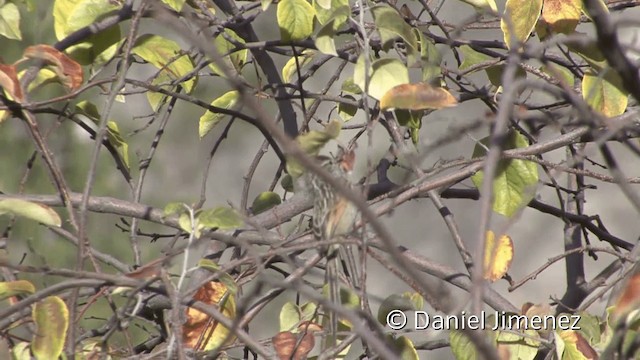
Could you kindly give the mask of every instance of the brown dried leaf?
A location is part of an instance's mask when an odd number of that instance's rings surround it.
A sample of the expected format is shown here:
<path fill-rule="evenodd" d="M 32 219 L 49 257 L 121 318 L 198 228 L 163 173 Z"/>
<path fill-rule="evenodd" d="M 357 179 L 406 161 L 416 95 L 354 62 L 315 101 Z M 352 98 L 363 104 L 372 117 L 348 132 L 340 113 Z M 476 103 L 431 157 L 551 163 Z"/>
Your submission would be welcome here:
<path fill-rule="evenodd" d="M 637 274 L 631 277 L 625 286 L 624 290 L 617 301 L 614 309 L 612 314 L 615 318 L 619 319 L 630 311 L 635 309 L 640 306 L 640 274 Z"/>
<path fill-rule="evenodd" d="M 28 47 L 24 52 L 24 56 L 28 58 L 42 60 L 47 64 L 51 65 L 63 84 L 72 91 L 75 90 L 81 86 L 83 82 L 83 71 L 81 65 L 53 47 L 48 45 L 41 44 Z"/>
<path fill-rule="evenodd" d="M 307 332 L 300 338 L 291 332 L 289 331 L 284 331 L 279 333 L 272 338 L 272 342 L 277 354 L 278 358 L 282 360 L 305 360 L 310 351 L 312 350 L 315 345 L 315 340 L 312 333 Z"/>
<path fill-rule="evenodd" d="M 234 336 L 229 334 L 229 329 L 220 324 L 206 314 L 198 310 L 188 307 L 186 311 L 187 320 L 183 326 L 182 330 L 183 334 L 183 341 L 186 346 L 198 350 L 210 351 L 234 340 Z M 219 307 L 223 315 L 232 320 L 236 315 L 235 296 L 228 290 L 227 286 L 220 282 L 212 281 L 200 288 L 193 297 L 194 300 Z"/>
<path fill-rule="evenodd" d="M 18 80 L 16 68 L 14 65 L 0 64 L 0 85 L 11 98 L 12 99 L 20 103 L 23 99 L 23 95 L 19 80 Z"/>
<path fill-rule="evenodd" d="M 413 84 L 404 84 L 395 86 L 386 92 L 380 101 L 381 110 L 401 109 L 412 110 L 439 109 L 457 105 L 457 101 L 455 97 L 444 88 L 435 88 L 427 83 L 417 83 Z"/>

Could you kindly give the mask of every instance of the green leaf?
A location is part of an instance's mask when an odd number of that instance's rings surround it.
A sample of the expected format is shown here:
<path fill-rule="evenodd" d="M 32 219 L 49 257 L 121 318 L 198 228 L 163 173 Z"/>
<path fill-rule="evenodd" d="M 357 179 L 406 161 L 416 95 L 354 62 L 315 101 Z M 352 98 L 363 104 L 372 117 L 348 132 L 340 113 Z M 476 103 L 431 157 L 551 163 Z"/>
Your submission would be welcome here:
<path fill-rule="evenodd" d="M 283 82 L 287 83 L 291 82 L 294 75 L 297 75 L 298 71 L 297 72 L 298 65 L 302 69 L 305 65 L 309 63 L 314 55 L 315 55 L 315 51 L 311 50 L 304 50 L 297 58 L 297 62 L 295 56 L 290 58 L 284 66 L 282 70 L 282 74 Z"/>
<path fill-rule="evenodd" d="M 514 40 L 520 43 L 525 43 L 535 26 L 541 13 L 542 7 L 542 0 L 506 0 L 505 14 L 502 18 L 501 23 L 501 28 L 504 34 L 504 40 L 508 47 L 517 46 L 521 46 L 517 43 L 512 43 Z"/>
<path fill-rule="evenodd" d="M 29 348 L 29 344 L 30 343 L 22 341 L 24 342 L 20 342 L 13 346 L 12 353 L 12 360 L 31 360 L 31 354 Z"/>
<path fill-rule="evenodd" d="M 36 330 L 32 340 L 32 351 L 36 359 L 41 360 L 47 360 L 56 359 L 62 354 L 69 322 L 69 313 L 65 302 L 60 298 L 56 296 L 50 296 L 33 305 L 32 316 L 36 326 Z"/>
<path fill-rule="evenodd" d="M 98 0 L 56 0 L 53 7 L 54 23 L 54 28 L 57 40 L 65 38 L 72 33 L 95 22 L 106 15 L 114 11 L 118 10 L 120 6 L 110 1 Z M 119 26 L 113 26 L 99 33 L 88 37 L 86 41 L 68 48 L 66 51 L 69 55 L 83 65 L 95 64 L 101 64 L 113 57 L 117 51 L 118 43 L 121 39 L 121 35 Z"/>
<path fill-rule="evenodd" d="M 499 161 L 493 184 L 493 210 L 498 213 L 507 217 L 511 217 L 518 211 L 525 206 L 534 198 L 537 183 L 539 179 L 538 174 L 537 164 L 531 161 L 516 159 L 505 159 Z M 510 134 L 505 146 L 505 150 L 510 149 L 523 148 L 529 146 L 527 139 L 518 132 L 514 131 Z M 490 139 L 487 137 L 480 141 L 475 147 L 473 154 L 474 159 L 486 155 L 486 150 L 490 145 Z M 480 190 L 482 186 L 483 176 L 483 171 L 479 171 L 471 177 L 475 186 Z"/>
<path fill-rule="evenodd" d="M 253 215 L 256 215 L 270 209 L 275 206 L 279 205 L 282 201 L 279 195 L 273 192 L 267 191 L 268 192 L 263 192 L 256 197 L 253 202 L 251 207 Z"/>
<path fill-rule="evenodd" d="M 208 110 L 200 117 L 199 124 L 199 137 L 202 138 L 208 134 L 226 115 L 226 114 L 214 112 Z M 229 110 L 234 108 L 237 105 L 239 97 L 239 92 L 234 90 L 226 93 L 214 100 L 211 104 L 212 106 Z"/>
<path fill-rule="evenodd" d="M 460 0 L 462 1 L 473 6 L 478 11 L 481 13 L 489 11 L 497 12 L 497 6 L 495 2 L 495 0 Z"/>
<path fill-rule="evenodd" d="M 169 216 L 182 213 L 186 211 L 185 205 L 183 203 L 177 202 L 171 202 L 166 205 L 164 209 L 164 216 Z"/>
<path fill-rule="evenodd" d="M 238 47 L 226 39 L 229 38 L 238 43 L 245 44 L 246 42 L 238 35 L 233 31 L 229 29 L 225 29 L 223 33 L 219 34 L 214 40 L 214 44 L 219 54 L 223 56 L 222 59 L 227 68 L 239 71 L 241 70 L 247 59 L 248 53 L 248 49 L 244 49 L 233 51 Z M 210 67 L 214 73 L 224 77 L 224 72 L 218 68 L 217 64 L 211 62 Z"/>
<path fill-rule="evenodd" d="M 398 355 L 400 360 L 418 360 L 420 359 L 413 343 L 409 338 L 405 336 L 401 336 L 397 338 L 393 338 L 391 334 L 387 335 L 387 337 L 392 343 Z"/>
<path fill-rule="evenodd" d="M 338 111 L 339 115 L 345 122 L 349 120 L 354 117 L 358 110 L 358 107 L 353 105 L 347 104 L 340 102 L 338 105 Z M 344 95 L 344 97 L 350 100 L 354 101 L 356 100 L 353 96 L 349 95 Z"/>
<path fill-rule="evenodd" d="M 180 12 L 186 0 L 162 0 L 162 2 L 166 4 L 173 9 L 178 12 Z"/>
<path fill-rule="evenodd" d="M 420 50 L 420 60 L 422 68 L 422 81 L 430 81 L 437 77 L 442 76 L 441 63 L 442 59 L 440 54 L 433 41 L 425 36 L 421 31 L 415 31 L 418 35 Z M 408 54 L 408 63 L 410 67 L 415 61 L 411 60 L 410 54 Z"/>
<path fill-rule="evenodd" d="M 354 94 L 359 94 L 363 93 L 359 86 L 355 83 L 353 77 L 350 77 L 346 79 L 342 82 L 341 89 L 344 92 L 348 92 Z"/>
<path fill-rule="evenodd" d="M 342 125 L 341 121 L 333 120 L 327 125 L 323 131 L 314 130 L 298 135 L 296 141 L 303 151 L 310 156 L 316 156 L 326 143 L 337 138 L 340 132 Z M 294 179 L 296 179 L 302 175 L 305 170 L 295 159 L 288 157 L 286 166 L 287 172 Z"/>
<path fill-rule="evenodd" d="M 318 1 L 314 1 L 313 4 L 317 19 L 320 24 L 323 25 L 327 24 L 331 19 L 335 20 L 335 25 L 334 29 L 338 28 L 346 22 L 350 14 L 350 8 L 348 0 L 331 0 L 329 8 L 324 8 L 320 5 Z"/>
<path fill-rule="evenodd" d="M 17 281 L 4 282 L 0 282 L 0 300 L 3 300 L 9 297 L 17 295 L 28 294 L 32 294 L 35 292 L 35 288 L 33 284 L 29 281 L 25 280 L 15 280 Z"/>
<path fill-rule="evenodd" d="M 335 20 L 328 21 L 328 23 L 321 27 L 316 36 L 315 43 L 316 48 L 321 52 L 328 55 L 332 55 L 337 56 L 337 52 L 335 43 L 334 38 L 335 34 L 334 25 Z"/>
<path fill-rule="evenodd" d="M 287 174 L 283 176 L 280 183 L 283 189 L 289 192 L 293 192 L 294 191 L 293 180 L 291 175 Z"/>
<path fill-rule="evenodd" d="M 386 92 L 395 86 L 407 83 L 409 82 L 408 68 L 402 62 L 396 59 L 386 58 L 377 60 L 373 63 L 369 72 L 370 78 L 368 94 L 379 101 Z M 358 85 L 361 89 L 365 89 L 365 66 L 364 55 L 361 55 L 354 69 L 354 83 Z"/>
<path fill-rule="evenodd" d="M 409 48 L 407 52 L 415 52 L 418 48 L 418 41 L 412 27 L 404 21 L 404 20 L 396 10 L 387 4 L 374 6 L 371 10 L 377 29 L 381 37 L 383 48 L 388 50 L 392 45 L 392 41 L 399 37 L 402 39 Z"/>
<path fill-rule="evenodd" d="M 315 14 L 314 8 L 305 0 L 283 0 L 278 3 L 277 10 L 277 21 L 280 28 L 281 36 L 283 41 L 290 41 L 303 40 L 311 36 L 313 29 L 313 21 Z"/>
<path fill-rule="evenodd" d="M 22 40 L 22 35 L 20 29 L 20 13 L 17 6 L 12 3 L 7 3 L 0 7 L 0 36 L 3 36 L 9 39 L 18 40 Z"/>
<path fill-rule="evenodd" d="M 576 32 L 572 37 L 576 40 L 568 43 L 568 47 L 570 51 L 576 53 L 592 67 L 594 71 L 602 71 L 608 67 L 607 61 L 604 55 L 600 50 L 596 40 L 585 35 Z"/>
<path fill-rule="evenodd" d="M 217 207 L 217 208 L 201 211 L 197 217 L 199 228 L 217 228 L 223 230 L 235 229 L 241 227 L 244 223 L 241 216 L 234 210 L 228 207 Z"/>
<path fill-rule="evenodd" d="M 562 82 L 568 86 L 573 87 L 575 82 L 573 73 L 568 69 L 562 66 L 558 65 L 554 63 L 548 63 L 547 65 L 543 65 L 540 69 L 547 74 L 553 77 L 557 80 Z"/>
<path fill-rule="evenodd" d="M 46 225 L 60 227 L 61 225 L 61 220 L 58 214 L 54 210 L 47 206 L 33 202 L 17 199 L 5 199 L 0 201 L 0 215 L 9 213 L 17 216 L 21 216 L 41 223 Z"/>
<path fill-rule="evenodd" d="M 379 308 L 377 318 L 380 323 L 384 325 L 387 324 L 387 317 L 390 312 L 395 310 L 406 311 L 415 311 L 422 310 L 424 306 L 424 300 L 420 294 L 412 292 L 406 292 L 402 294 L 393 294 L 387 297 L 382 303 Z"/>
<path fill-rule="evenodd" d="M 107 126 L 107 140 L 117 151 L 125 166 L 129 169 L 130 167 L 128 152 L 128 145 L 120 133 L 117 123 L 113 121 L 108 121 Z M 84 100 L 76 104 L 76 111 L 81 114 L 87 117 L 96 124 L 98 124 L 100 119 L 100 115 L 96 106 L 91 101 Z"/>
<path fill-rule="evenodd" d="M 607 117 L 614 117 L 622 114 L 626 109 L 628 102 L 628 98 L 627 94 L 623 89 L 622 80 L 618 74 L 614 70 L 605 71 L 604 76 L 599 76 L 591 71 L 585 72 L 582 83 L 582 91 L 583 97 L 588 104 L 596 111 Z"/>
<path fill-rule="evenodd" d="M 173 41 L 156 35 L 147 34 L 138 38 L 132 52 L 157 68 L 161 70 L 157 77 L 152 83 L 157 85 L 166 82 L 171 82 L 179 80 L 187 75 L 192 73 L 194 69 L 191 59 L 186 55 L 182 55 L 183 51 L 177 43 Z M 195 85 L 196 78 L 193 77 L 180 83 L 187 93 L 191 93 Z M 151 101 L 155 98 L 149 98 L 152 107 L 157 110 L 158 103 Z"/>

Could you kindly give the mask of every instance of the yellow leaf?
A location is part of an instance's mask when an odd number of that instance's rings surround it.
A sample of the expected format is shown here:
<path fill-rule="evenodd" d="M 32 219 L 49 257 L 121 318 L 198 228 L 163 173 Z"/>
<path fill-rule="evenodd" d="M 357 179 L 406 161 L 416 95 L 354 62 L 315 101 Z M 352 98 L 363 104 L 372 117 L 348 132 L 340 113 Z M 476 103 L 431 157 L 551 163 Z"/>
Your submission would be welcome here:
<path fill-rule="evenodd" d="M 518 45 L 511 42 L 515 41 L 524 43 L 528 38 L 535 26 L 541 13 L 542 5 L 542 0 L 507 0 L 504 14 L 501 21 L 501 28 L 504 34 L 504 41 L 510 49 L 512 45 Z"/>
<path fill-rule="evenodd" d="M 542 11 L 542 16 L 541 18 L 548 27 L 552 32 L 568 34 L 574 31 L 579 21 L 581 13 L 582 1 L 580 0 L 545 0 Z"/>
<path fill-rule="evenodd" d="M 484 278 L 490 282 L 494 282 L 504 276 L 507 272 L 513 258 L 513 244 L 512 239 L 508 236 L 504 235 L 497 239 L 492 231 L 487 231 L 486 238 L 484 261 Z"/>
<path fill-rule="evenodd" d="M 457 101 L 453 95 L 443 88 L 435 88 L 427 83 L 418 83 L 416 84 L 403 84 L 393 87 L 385 93 L 380 102 L 380 106 L 382 110 L 397 109 L 415 110 L 434 109 L 440 109 L 446 107 L 451 107 L 457 105 Z"/>
<path fill-rule="evenodd" d="M 607 117 L 614 117 L 622 114 L 626 110 L 628 103 L 628 95 L 623 91 L 622 80 L 618 74 L 612 70 L 605 70 L 605 75 L 598 75 L 590 71 L 585 73 L 582 84 L 582 91 L 583 97 L 588 104 L 596 111 Z"/>

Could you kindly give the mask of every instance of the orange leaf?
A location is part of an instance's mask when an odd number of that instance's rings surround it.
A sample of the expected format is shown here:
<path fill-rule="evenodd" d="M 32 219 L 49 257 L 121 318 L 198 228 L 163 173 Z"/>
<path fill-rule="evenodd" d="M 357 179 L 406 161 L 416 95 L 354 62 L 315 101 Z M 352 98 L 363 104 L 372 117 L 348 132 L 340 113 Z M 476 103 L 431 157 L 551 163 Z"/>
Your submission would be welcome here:
<path fill-rule="evenodd" d="M 632 310 L 637 309 L 640 304 L 640 274 L 637 274 L 630 278 L 626 285 L 622 294 L 618 300 L 612 314 L 618 319 L 625 315 Z"/>
<path fill-rule="evenodd" d="M 283 331 L 274 336 L 272 340 L 273 345 L 279 359 L 284 360 L 301 360 L 306 359 L 309 353 L 315 345 L 315 340 L 312 333 L 297 334 L 297 335 L 289 331 Z"/>
<path fill-rule="evenodd" d="M 183 333 L 183 341 L 186 346 L 198 350 L 208 351 L 221 346 L 234 340 L 234 336 L 229 335 L 229 329 L 221 325 L 206 314 L 190 307 L 186 311 L 186 315 L 187 319 L 182 329 Z M 212 281 L 200 287 L 192 299 L 211 305 L 216 305 L 226 317 L 233 319 L 236 314 L 236 308 L 234 295 L 230 293 L 226 286 L 220 282 Z"/>
<path fill-rule="evenodd" d="M 17 76 L 17 72 L 15 66 L 13 65 L 0 64 L 0 86 L 5 89 L 8 95 L 14 100 L 19 102 L 23 100 L 23 95 L 21 86 Z"/>
<path fill-rule="evenodd" d="M 24 56 L 28 58 L 42 60 L 47 64 L 52 65 L 53 69 L 56 73 L 64 85 L 72 91 L 80 87 L 83 81 L 83 71 L 81 65 L 73 60 L 65 54 L 51 46 L 42 44 L 28 47 L 24 52 Z"/>
<path fill-rule="evenodd" d="M 484 262 L 484 278 L 489 281 L 493 282 L 503 277 L 507 272 L 510 266 L 513 256 L 513 243 L 511 237 L 504 235 L 496 240 L 495 235 L 492 231 L 487 231 L 486 240 Z"/>
<path fill-rule="evenodd" d="M 380 101 L 381 110 L 401 109 L 412 110 L 439 109 L 447 107 L 451 107 L 457 105 L 457 101 L 453 95 L 443 88 L 435 88 L 427 83 L 418 83 L 414 84 L 404 84 L 396 86 L 386 92 Z"/>

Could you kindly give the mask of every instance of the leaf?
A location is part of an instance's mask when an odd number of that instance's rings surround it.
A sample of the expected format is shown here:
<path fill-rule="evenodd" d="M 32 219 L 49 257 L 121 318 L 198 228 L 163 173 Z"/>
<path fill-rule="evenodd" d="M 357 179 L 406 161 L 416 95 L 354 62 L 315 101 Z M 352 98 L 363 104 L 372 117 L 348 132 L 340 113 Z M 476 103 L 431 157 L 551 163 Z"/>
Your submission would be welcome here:
<path fill-rule="evenodd" d="M 3 36 L 9 39 L 18 40 L 22 40 L 22 35 L 20 29 L 20 13 L 17 6 L 12 3 L 6 3 L 0 7 L 0 36 Z"/>
<path fill-rule="evenodd" d="M 359 94 L 363 93 L 359 86 L 355 83 L 353 77 L 350 77 L 346 79 L 342 82 L 341 89 L 344 92 L 348 92 L 354 94 Z"/>
<path fill-rule="evenodd" d="M 120 7 L 116 2 L 100 0 L 57 0 L 53 3 L 54 27 L 57 40 L 62 40 L 74 32 L 99 20 L 106 15 L 119 9 Z M 70 56 L 80 63 L 86 65 L 92 64 L 97 65 L 104 63 L 114 56 L 118 47 L 118 43 L 121 39 L 121 34 L 119 25 L 115 25 L 88 37 L 81 43 L 68 48 L 66 51 Z"/>
<path fill-rule="evenodd" d="M 12 351 L 12 360 L 31 360 L 31 354 L 29 348 L 29 343 L 25 341 L 23 341 L 14 345 Z"/>
<path fill-rule="evenodd" d="M 507 272 L 510 267 L 514 254 L 513 241 L 509 236 L 503 235 L 497 240 L 493 231 L 487 231 L 484 258 L 484 263 L 483 272 L 484 278 L 490 282 L 494 282 L 502 278 Z"/>
<path fill-rule="evenodd" d="M 280 312 L 279 317 L 280 331 L 288 331 L 297 332 L 302 323 L 316 320 L 319 315 L 316 304 L 311 302 L 304 303 L 303 305 L 299 306 L 291 302 L 286 302 L 283 306 Z"/>
<path fill-rule="evenodd" d="M 341 118 L 346 122 L 352 118 L 354 117 L 358 110 L 358 107 L 356 106 L 340 102 L 338 105 L 338 113 Z M 356 100 L 353 96 L 349 95 L 344 95 L 344 98 L 346 98 L 353 101 L 357 101 Z"/>
<path fill-rule="evenodd" d="M 435 88 L 427 83 L 418 83 L 414 84 L 404 84 L 396 86 L 386 92 L 380 101 L 380 106 L 381 110 L 401 109 L 414 110 L 440 109 L 457 105 L 457 101 L 455 97 L 444 88 Z"/>
<path fill-rule="evenodd" d="M 297 58 L 297 62 L 295 56 L 289 59 L 285 65 L 282 70 L 282 74 L 283 82 L 287 83 L 291 82 L 292 77 L 298 73 L 297 71 L 298 65 L 302 69 L 305 65 L 309 63 L 314 55 L 315 55 L 315 51 L 311 50 L 306 50 L 301 53 Z"/>
<path fill-rule="evenodd" d="M 0 64 L 0 86 L 12 100 L 20 102 L 23 100 L 23 94 L 20 82 L 17 75 L 16 71 L 16 67 L 13 65 Z"/>
<path fill-rule="evenodd" d="M 514 40 L 520 43 L 524 43 L 528 38 L 534 28 L 542 10 L 542 0 L 507 0 L 504 14 L 501 20 L 501 28 L 504 34 L 504 40 L 508 48 L 515 46 L 519 47 L 518 43 L 514 43 Z"/>
<path fill-rule="evenodd" d="M 17 199 L 4 199 L 0 201 L 0 215 L 10 213 L 16 216 L 21 216 L 41 223 L 46 225 L 60 227 L 61 225 L 61 220 L 58 214 L 54 210 L 47 206 L 33 202 Z"/>
<path fill-rule="evenodd" d="M 186 0 L 162 0 L 162 1 L 174 10 L 178 12 L 180 12 L 182 9 Z"/>
<path fill-rule="evenodd" d="M 293 180 L 291 175 L 287 174 L 283 176 L 280 183 L 282 187 L 285 191 L 292 192 L 294 191 Z"/>
<path fill-rule="evenodd" d="M 395 351 L 398 355 L 398 359 L 403 360 L 418 360 L 420 359 L 413 343 L 407 336 L 401 336 L 394 339 L 391 335 L 387 335 L 387 337 L 391 342 Z"/>
<path fill-rule="evenodd" d="M 281 204 L 282 200 L 278 194 L 273 192 L 267 191 L 268 192 L 263 192 L 256 197 L 253 202 L 251 207 L 253 215 L 256 215 L 272 208 L 277 205 Z"/>
<path fill-rule="evenodd" d="M 210 351 L 218 348 L 235 340 L 235 336 L 224 326 L 204 313 L 189 306 L 186 311 L 186 321 L 182 327 L 183 341 L 184 345 L 198 351 Z M 235 297 L 223 283 L 212 281 L 199 288 L 193 297 L 193 301 L 200 301 L 206 304 L 215 306 L 219 308 L 221 313 L 230 320 L 236 319 L 236 302 Z"/>
<path fill-rule="evenodd" d="M 47 68 L 43 68 L 39 70 L 39 71 L 34 80 L 29 84 L 28 88 L 29 92 L 33 91 L 50 83 L 60 82 L 56 74 L 53 70 Z M 20 79 L 26 71 L 24 70 L 17 75 Z"/>
<path fill-rule="evenodd" d="M 289 331 L 284 331 L 275 335 L 272 339 L 272 343 L 277 355 L 278 359 L 283 360 L 302 360 L 307 359 L 307 355 L 312 350 L 315 345 L 315 340 L 312 331 L 297 335 Z"/>
<path fill-rule="evenodd" d="M 69 322 L 69 313 L 65 302 L 60 298 L 56 296 L 50 296 L 34 304 L 32 311 L 32 316 L 36 326 L 36 330 L 31 343 L 32 351 L 36 359 L 49 360 L 56 359 L 62 354 Z"/>
<path fill-rule="evenodd" d="M 499 354 L 509 354 L 509 359 L 526 360 L 533 360 L 536 356 L 540 342 L 532 339 L 537 337 L 536 331 L 531 329 L 524 329 L 524 331 L 519 331 L 527 336 L 521 336 L 511 331 L 499 331 L 497 338 L 497 346 Z"/>
<path fill-rule="evenodd" d="M 72 91 L 77 89 L 83 84 L 83 71 L 81 65 L 73 60 L 65 54 L 51 46 L 41 44 L 27 47 L 24 52 L 24 56 L 28 58 L 41 60 L 50 65 L 58 77 L 65 86 Z"/>
<path fill-rule="evenodd" d="M 507 217 L 511 217 L 519 210 L 528 204 L 535 195 L 535 186 L 538 181 L 538 173 L 537 164 L 531 161 L 516 159 L 504 159 L 499 161 L 498 166 L 493 183 L 493 210 L 498 213 Z M 505 149 L 510 149 L 523 148 L 529 145 L 527 140 L 524 136 L 517 132 L 513 131 L 505 144 Z M 473 154 L 474 158 L 480 157 L 486 155 L 486 149 L 490 143 L 489 137 L 483 139 L 475 147 Z M 471 177 L 475 186 L 480 190 L 482 186 L 483 176 L 483 171 L 479 171 Z"/>
<path fill-rule="evenodd" d="M 321 52 L 325 54 L 330 55 L 337 56 L 337 52 L 335 43 L 334 38 L 335 34 L 334 25 L 335 20 L 331 20 L 320 29 L 317 34 L 314 42 L 317 49 Z"/>
<path fill-rule="evenodd" d="M 420 51 L 420 60 L 422 68 L 422 81 L 429 81 L 443 74 L 440 66 L 442 60 L 440 54 L 432 40 L 428 38 L 420 31 L 415 31 L 418 35 Z M 411 60 L 410 54 L 408 54 L 408 63 L 410 66 L 415 62 Z"/>
<path fill-rule="evenodd" d="M 240 71 L 246 62 L 248 54 L 248 49 L 234 50 L 238 47 L 226 39 L 229 38 L 238 43 L 245 44 L 246 42 L 238 35 L 234 31 L 225 28 L 223 33 L 222 33 L 215 37 L 214 44 L 217 50 L 222 57 L 222 61 L 226 64 L 227 68 L 237 70 L 235 71 Z M 225 76 L 224 72 L 220 69 L 219 69 L 217 64 L 211 62 L 210 67 L 214 73 L 221 76 Z"/>
<path fill-rule="evenodd" d="M 498 12 L 497 6 L 495 2 L 495 0 L 460 0 L 468 4 L 473 6 L 478 11 L 482 13 L 488 11 Z"/>
<path fill-rule="evenodd" d="M 568 34 L 574 31 L 579 22 L 582 8 L 582 0 L 544 0 L 542 11 L 541 22 L 543 22 L 546 27 L 556 33 L 561 33 Z"/>
<path fill-rule="evenodd" d="M 164 212 L 164 217 L 169 216 L 171 215 L 183 213 L 185 210 L 185 206 L 183 203 L 177 202 L 172 202 L 165 205 Z"/>
<path fill-rule="evenodd" d="M 593 349 L 580 333 L 572 330 L 562 330 L 559 335 L 564 345 L 564 351 L 562 359 L 598 359 L 599 357 L 598 353 Z"/>
<path fill-rule="evenodd" d="M 313 32 L 313 21 L 315 12 L 312 6 L 305 0 L 283 0 L 278 3 L 277 10 L 277 20 L 281 34 L 282 41 L 292 41 L 303 40 L 309 37 Z"/>
<path fill-rule="evenodd" d="M 199 137 L 202 138 L 208 134 L 227 114 L 213 112 L 208 110 L 199 118 Z M 230 110 L 236 107 L 239 97 L 239 92 L 234 90 L 235 91 L 230 91 L 220 96 L 211 103 L 211 106 L 224 109 Z"/>
<path fill-rule="evenodd" d="M 462 70 L 466 70 L 483 63 L 483 66 L 478 67 L 470 73 L 481 70 L 485 70 L 488 78 L 492 85 L 499 87 L 502 85 L 502 74 L 506 66 L 502 64 L 497 64 L 498 61 L 485 54 L 475 51 L 469 45 L 464 45 L 459 48 L 465 58 L 459 69 Z M 526 78 L 527 73 L 522 67 L 518 66 L 515 77 Z"/>
<path fill-rule="evenodd" d="M 199 213 L 197 217 L 199 228 L 210 228 L 215 229 L 215 228 L 223 230 L 234 229 L 241 227 L 244 223 L 241 216 L 234 210 L 228 207 L 218 207 L 213 209 L 205 210 Z"/>
<path fill-rule="evenodd" d="M 193 63 L 188 55 L 182 55 L 183 51 L 177 43 L 173 41 L 156 35 L 147 34 L 138 38 L 132 52 L 154 66 L 161 71 L 153 82 L 156 86 L 168 80 L 173 82 L 181 79 L 194 71 Z M 196 80 L 195 76 L 180 82 L 186 93 L 191 93 L 195 85 Z M 149 96 L 154 92 L 149 92 L 148 97 L 153 109 L 157 111 L 158 103 L 154 98 Z"/>
<path fill-rule="evenodd" d="M 371 67 L 371 71 L 368 72 L 370 76 L 368 94 L 378 100 L 389 90 L 395 86 L 408 83 L 409 79 L 408 70 L 403 63 L 396 59 L 385 58 L 374 61 Z M 358 85 L 361 89 L 365 89 L 365 66 L 364 55 L 361 55 L 354 69 L 354 83 Z"/>
<path fill-rule="evenodd" d="M 639 308 L 640 304 L 640 274 L 635 274 L 627 282 L 620 296 L 617 300 L 614 308 L 611 313 L 614 323 L 625 317 L 628 313 Z"/>
<path fill-rule="evenodd" d="M 222 271 L 219 265 L 213 261 L 207 258 L 203 258 L 198 261 L 198 267 L 206 269 L 210 271 L 219 275 L 219 281 L 225 285 L 227 289 L 231 294 L 236 295 L 238 291 L 238 287 L 234 279 L 231 275 L 226 272 Z"/>
<path fill-rule="evenodd" d="M 33 284 L 29 281 L 25 280 L 15 280 L 17 281 L 0 282 L 0 301 L 10 297 L 17 295 L 28 294 L 32 294 L 35 292 L 35 288 Z"/>
<path fill-rule="evenodd" d="M 599 72 L 607 68 L 608 68 L 608 63 L 604 55 L 600 50 L 596 40 L 584 34 L 576 32 L 571 36 L 574 40 L 567 43 L 569 50 L 577 54 L 591 66 L 593 70 Z"/>
<path fill-rule="evenodd" d="M 613 70 L 605 71 L 604 76 L 599 76 L 591 71 L 585 72 L 582 83 L 582 91 L 583 97 L 588 104 L 596 111 L 607 117 L 614 117 L 622 114 L 627 109 L 628 99 L 627 93 L 623 89 L 622 80 L 618 74 Z"/>
<path fill-rule="evenodd" d="M 548 74 L 569 87 L 573 87 L 575 83 L 574 76 L 569 69 L 554 63 L 548 63 L 547 65 L 543 65 L 540 70 Z"/>
<path fill-rule="evenodd" d="M 455 330 L 449 331 L 449 338 L 451 350 L 456 360 L 472 360 L 481 359 L 481 357 L 479 356 L 476 348 L 468 337 L 464 335 L 461 331 Z"/>
<path fill-rule="evenodd" d="M 120 133 L 117 123 L 113 121 L 107 121 L 107 140 L 116 150 L 120 158 L 126 167 L 130 170 L 130 166 L 128 154 L 128 145 Z M 81 114 L 87 117 L 96 124 L 98 124 L 100 119 L 100 115 L 94 103 L 84 100 L 76 104 L 76 111 Z"/>
<path fill-rule="evenodd" d="M 406 292 L 402 294 L 393 294 L 389 296 L 382 302 L 378 311 L 377 318 L 380 323 L 384 325 L 387 324 L 387 317 L 391 311 L 399 310 L 402 311 L 418 311 L 423 309 L 424 305 L 424 300 L 420 294 L 413 292 Z"/>
<path fill-rule="evenodd" d="M 329 8 L 323 8 L 318 1 L 313 1 L 313 6 L 316 14 L 316 18 L 321 25 L 326 25 L 329 21 L 334 20 L 334 29 L 336 30 L 342 25 L 346 22 L 351 12 L 348 0 L 331 0 Z"/>
<path fill-rule="evenodd" d="M 388 48 L 393 45 L 392 41 L 399 37 L 403 40 L 408 47 L 407 52 L 416 52 L 418 48 L 418 41 L 414 32 L 409 24 L 407 24 L 397 11 L 391 6 L 385 4 L 383 5 L 377 5 L 371 8 L 371 10 L 376 26 L 376 28 L 380 34 L 382 45 L 384 49 Z"/>

